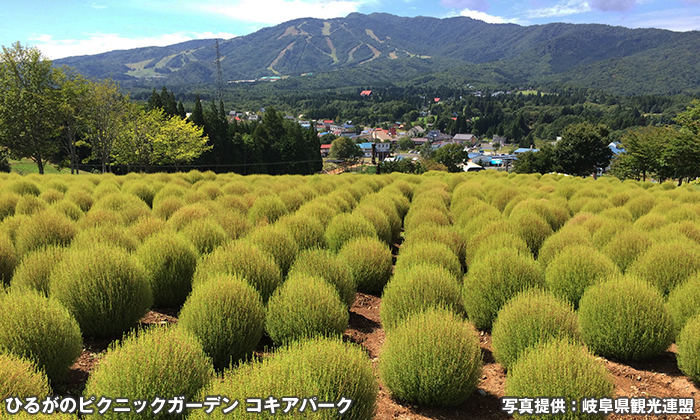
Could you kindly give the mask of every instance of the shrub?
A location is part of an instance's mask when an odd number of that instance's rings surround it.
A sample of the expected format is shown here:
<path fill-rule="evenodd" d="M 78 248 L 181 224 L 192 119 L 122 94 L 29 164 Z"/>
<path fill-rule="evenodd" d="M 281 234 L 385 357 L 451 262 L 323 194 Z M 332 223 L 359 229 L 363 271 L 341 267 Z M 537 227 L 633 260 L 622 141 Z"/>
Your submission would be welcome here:
<path fill-rule="evenodd" d="M 294 215 L 303 215 L 308 217 L 312 217 L 319 221 L 323 226 L 327 226 L 333 218 L 335 216 L 341 212 L 335 207 L 326 202 L 317 199 L 302 206 Z"/>
<path fill-rule="evenodd" d="M 562 229 L 546 239 L 540 249 L 538 256 L 538 261 L 542 263 L 546 266 L 561 252 L 566 249 L 573 246 L 593 246 L 590 233 L 588 230 L 580 226 L 575 226 Z"/>
<path fill-rule="evenodd" d="M 292 341 L 319 335 L 341 335 L 347 327 L 349 320 L 349 314 L 347 308 L 341 300 L 335 288 L 319 277 L 303 274 L 299 274 L 289 278 L 272 296 L 268 302 L 265 329 L 275 344 L 286 344 Z"/>
<path fill-rule="evenodd" d="M 391 277 L 392 271 L 392 257 L 390 249 L 382 242 L 376 238 L 363 237 L 359 237 L 349 241 L 344 244 L 339 253 L 340 258 L 344 260 L 349 267 L 356 286 L 359 292 L 379 295 Z"/>
<path fill-rule="evenodd" d="M 447 226 L 452 224 L 448 211 L 436 209 L 428 206 L 418 207 L 412 205 L 404 220 L 404 225 L 405 231 L 409 232 L 423 225 L 432 226 Z"/>
<path fill-rule="evenodd" d="M 300 252 L 289 270 L 289 277 L 304 274 L 324 278 L 327 282 L 335 287 L 342 301 L 349 307 L 354 303 L 356 296 L 356 286 L 349 267 L 347 263 L 336 254 L 324 249 L 309 249 Z"/>
<path fill-rule="evenodd" d="M 39 398 L 43 398 L 49 395 L 51 391 L 48 380 L 44 372 L 40 371 L 35 364 L 28 360 L 21 358 L 10 353 L 0 353 L 0 397 L 4 398 L 15 396 L 21 398 L 33 396 Z M 5 411 L 5 402 L 0 409 L 0 418 L 11 418 Z"/>
<path fill-rule="evenodd" d="M 10 192 L 3 192 L 0 196 L 0 222 L 6 218 L 14 215 L 16 206 L 20 199 L 20 196 L 14 193 Z"/>
<path fill-rule="evenodd" d="M 376 231 L 372 224 L 365 218 L 358 214 L 346 213 L 342 213 L 335 216 L 327 227 L 325 233 L 325 238 L 329 248 L 335 252 L 340 251 L 344 244 L 355 238 L 361 237 L 376 238 L 377 236 Z"/>
<path fill-rule="evenodd" d="M 280 227 L 287 230 L 293 237 L 298 246 L 300 251 L 308 249 L 321 248 L 326 248 L 324 232 L 324 227 L 319 220 L 313 217 L 308 217 L 302 214 L 296 213 L 297 214 L 281 217 L 277 223 Z"/>
<path fill-rule="evenodd" d="M 634 226 L 643 231 L 650 232 L 663 227 L 668 224 L 668 221 L 664 215 L 657 213 L 650 213 L 641 217 L 635 221 Z"/>
<path fill-rule="evenodd" d="M 533 255 L 537 258 L 540 248 L 545 240 L 554 233 L 551 227 L 543 217 L 533 212 L 527 212 L 523 213 L 518 213 L 508 220 L 513 221 L 518 233 L 526 242 Z"/>
<path fill-rule="evenodd" d="M 194 290 L 185 303 L 179 315 L 178 326 L 192 332 L 202 343 L 204 351 L 213 359 L 214 367 L 221 370 L 249 357 L 262 337 L 265 319 L 265 308 L 259 293 L 243 279 L 237 276 L 225 275 L 217 275 Z"/>
<path fill-rule="evenodd" d="M 529 255 L 521 255 L 517 250 L 509 248 L 503 248 L 476 262 L 469 270 L 464 279 L 463 296 L 463 301 L 466 313 L 471 322 L 479 329 L 490 329 L 499 311 L 504 304 L 519 293 L 533 287 L 543 286 L 544 278 L 541 266 Z"/>
<path fill-rule="evenodd" d="M 15 268 L 18 262 L 18 260 L 14 244 L 12 242 L 9 236 L 4 233 L 0 232 L 0 286 L 9 285 L 12 279 Z"/>
<path fill-rule="evenodd" d="M 578 341 L 578 320 L 573 308 L 569 303 L 558 298 L 549 292 L 539 289 L 530 289 L 509 300 L 498 313 L 492 329 L 492 341 L 493 353 L 495 360 L 509 370 L 524 352 L 540 344 L 554 339 L 565 338 Z"/>
<path fill-rule="evenodd" d="M 439 266 L 425 263 L 414 266 L 409 270 L 398 271 L 383 291 L 380 315 L 385 331 L 393 330 L 397 325 L 413 313 L 423 311 L 433 307 L 446 308 L 458 315 L 464 315 L 461 292 L 461 285 L 448 270 Z"/>
<path fill-rule="evenodd" d="M 48 204 L 52 204 L 63 199 L 64 195 L 64 194 L 56 190 L 52 189 L 48 189 L 41 194 L 40 193 L 39 199 L 43 200 L 44 201 Z"/>
<path fill-rule="evenodd" d="M 505 395 L 516 398 L 535 398 L 544 396 L 564 398 L 567 404 L 572 400 L 580 401 L 585 398 L 613 398 L 615 394 L 614 378 L 606 369 L 602 363 L 598 360 L 583 346 L 569 342 L 564 339 L 546 341 L 522 355 L 509 371 L 506 380 Z M 599 418 L 599 416 L 585 415 L 579 411 L 574 412 L 567 407 L 566 414 L 539 415 L 537 418 L 553 420 L 566 420 L 591 418 Z M 515 414 L 515 418 L 527 418 L 526 416 Z"/>
<path fill-rule="evenodd" d="M 166 222 L 161 219 L 157 218 L 153 216 L 149 216 L 141 219 L 133 225 L 128 229 L 129 236 L 134 236 L 140 241 L 145 241 L 149 237 L 155 234 L 164 230 L 166 226 Z"/>
<path fill-rule="evenodd" d="M 109 224 L 83 229 L 76 235 L 71 244 L 72 249 L 88 248 L 100 243 L 110 246 L 117 246 L 129 252 L 135 251 L 139 245 L 138 239 L 134 236 L 129 231 L 118 225 Z"/>
<path fill-rule="evenodd" d="M 57 245 L 66 246 L 70 244 L 77 231 L 73 223 L 64 216 L 52 210 L 47 210 L 35 215 L 25 222 L 21 224 L 17 230 L 15 242 L 18 254 L 22 255 L 39 248 L 51 245 Z"/>
<path fill-rule="evenodd" d="M 49 206 L 46 202 L 32 195 L 23 195 L 19 199 L 15 208 L 15 214 L 24 215 L 32 215 L 45 209 Z"/>
<path fill-rule="evenodd" d="M 405 246 L 411 243 L 426 242 L 440 242 L 448 246 L 458 257 L 461 265 L 465 265 L 465 244 L 459 232 L 453 226 L 425 226 L 425 225 L 406 233 L 403 245 Z"/>
<path fill-rule="evenodd" d="M 105 209 L 94 209 L 85 214 L 84 218 L 80 221 L 79 226 L 83 229 L 108 225 L 113 225 L 122 227 L 122 219 L 119 214 L 113 211 Z"/>
<path fill-rule="evenodd" d="M 60 200 L 49 207 L 60 213 L 68 217 L 72 221 L 76 222 L 83 218 L 85 215 L 78 205 L 70 201 L 64 200 Z"/>
<path fill-rule="evenodd" d="M 636 228 L 630 228 L 618 233 L 603 247 L 602 252 L 614 262 L 623 273 L 627 271 L 630 266 L 642 255 L 645 253 L 652 244 L 652 242 L 649 236 Z"/>
<path fill-rule="evenodd" d="M 612 357 L 622 360 L 643 360 L 659 355 L 669 347 L 673 338 L 673 321 L 664 303 L 664 298 L 653 286 L 643 281 L 630 277 L 618 277 L 592 287 L 581 298 L 579 310 L 579 318 L 581 335 L 584 341 L 593 352 L 604 357 Z"/>
<path fill-rule="evenodd" d="M 7 184 L 5 187 L 8 191 L 24 196 L 30 195 L 33 196 L 40 196 L 41 192 L 40 188 L 33 182 L 24 178 L 20 178 Z"/>
<path fill-rule="evenodd" d="M 462 268 L 457 256 L 448 246 L 440 242 L 425 241 L 427 242 L 415 242 L 402 247 L 399 252 L 395 266 L 395 271 L 405 271 L 416 265 L 423 263 L 428 263 L 440 266 L 448 270 L 455 278 L 462 279 Z"/>
<path fill-rule="evenodd" d="M 603 254 L 594 248 L 587 246 L 572 246 L 559 253 L 546 268 L 545 275 L 545 281 L 548 288 L 553 294 L 567 301 L 577 308 L 582 295 L 588 287 L 598 283 L 620 272 L 615 264 Z"/>
<path fill-rule="evenodd" d="M 70 201 L 78 205 L 83 212 L 88 212 L 91 208 L 94 202 L 92 195 L 87 191 L 80 189 L 72 189 L 66 194 L 65 198 Z"/>
<path fill-rule="evenodd" d="M 117 336 L 136 326 L 139 320 L 146 314 L 153 301 L 153 296 L 144 267 L 136 258 L 120 248 L 99 243 L 92 246 L 68 251 L 62 260 L 51 273 L 50 284 L 51 295 L 64 304 L 75 317 L 84 336 L 91 337 L 112 337 Z"/>
<path fill-rule="evenodd" d="M 475 391 L 479 382 L 483 364 L 479 340 L 472 326 L 450 311 L 433 309 L 413 315 L 398 325 L 395 330 L 387 333 L 379 366 L 380 378 L 395 398 L 407 402 L 435 406 L 452 406 L 461 404 Z"/>
<path fill-rule="evenodd" d="M 673 330 L 676 338 L 689 319 L 693 318 L 696 315 L 700 314 L 700 274 L 695 274 L 685 282 L 679 285 L 670 292 L 667 302 L 667 308 L 672 318 L 674 327 Z"/>
<path fill-rule="evenodd" d="M 378 194 L 371 194 L 366 196 L 361 200 L 360 204 L 378 208 L 388 217 L 391 228 L 393 241 L 398 241 L 402 226 L 402 220 L 411 205 L 406 198 L 401 199 L 398 195 L 392 194 L 387 195 L 387 194 L 380 193 Z"/>
<path fill-rule="evenodd" d="M 209 383 L 215 377 L 211 361 L 205 354 L 200 343 L 194 336 L 179 328 L 169 327 L 154 327 L 149 330 L 130 335 L 118 344 L 114 342 L 90 375 L 84 393 L 86 397 L 127 398 L 131 401 L 141 400 L 153 401 L 155 397 L 168 398 L 175 396 L 184 396 L 186 401 L 194 401 L 198 391 Z M 126 414 L 107 411 L 104 415 L 110 418 L 150 419 L 171 417 L 165 409 L 159 415 L 153 415 L 151 410 L 146 409 L 142 414 L 131 413 Z"/>
<path fill-rule="evenodd" d="M 156 192 L 153 188 L 144 181 L 136 181 L 134 182 L 130 182 L 123 185 L 122 190 L 123 192 L 134 195 L 146 203 L 149 207 L 153 208 L 153 202 Z"/>
<path fill-rule="evenodd" d="M 27 289 L 36 291 L 41 293 L 45 296 L 49 296 L 50 278 L 51 270 L 61 261 L 67 248 L 53 245 L 30 252 L 24 256 L 20 264 L 16 267 L 11 284 L 13 289 Z"/>
<path fill-rule="evenodd" d="M 149 237 L 138 249 L 136 255 L 146 270 L 147 276 L 153 295 L 153 305 L 158 307 L 179 308 L 186 300 L 192 289 L 192 280 L 197 264 L 198 256 L 196 250 L 182 237 L 171 232 L 162 232 Z"/>
<path fill-rule="evenodd" d="M 168 226 L 177 231 L 182 230 L 195 220 L 209 220 L 213 215 L 211 208 L 202 203 L 196 203 L 184 206 L 180 208 L 170 216 L 167 222 Z"/>
<path fill-rule="evenodd" d="M 649 282 L 660 290 L 663 295 L 667 296 L 675 287 L 684 282 L 692 275 L 700 270 L 700 248 L 688 240 L 676 240 L 665 243 L 658 243 L 653 245 L 628 268 L 630 273 Z"/>
<path fill-rule="evenodd" d="M 488 234 L 488 231 L 484 231 L 483 234 L 476 235 L 484 240 L 477 240 L 474 236 L 470 242 L 472 246 L 466 254 L 465 262 L 469 268 L 474 261 L 485 257 L 492 253 L 504 248 L 508 248 L 516 250 L 523 255 L 530 256 L 532 255 L 526 242 L 519 236 L 513 233 L 498 233 Z"/>
<path fill-rule="evenodd" d="M 61 304 L 34 291 L 12 291 L 3 297 L 0 307 L 0 353 L 11 353 L 17 356 L 34 362 L 39 369 L 45 372 L 51 382 L 61 380 L 67 373 L 74 360 L 81 355 L 82 347 L 82 341 L 81 332 L 75 319 Z"/>
<path fill-rule="evenodd" d="M 244 401 L 248 398 L 261 398 L 260 395 L 285 396 L 296 396 L 300 398 L 307 398 L 301 396 L 316 396 L 319 402 L 334 402 L 344 397 L 353 401 L 349 410 L 341 416 L 334 410 L 318 410 L 313 417 L 324 418 L 341 418 L 351 420 L 361 420 L 373 418 L 379 388 L 370 362 L 362 348 L 354 344 L 345 343 L 337 338 L 317 338 L 292 343 L 280 349 L 267 358 L 225 372 L 221 380 L 212 381 L 211 385 L 200 392 L 198 402 L 208 395 L 225 395 L 232 400 Z M 274 415 L 264 411 L 260 413 L 249 413 L 239 408 L 224 416 L 219 407 L 211 414 L 206 414 L 203 409 L 195 411 L 188 417 L 194 420 L 231 418 L 236 419 L 272 419 L 279 416 L 279 412 Z M 305 417 L 309 416 L 309 412 L 297 414 Z M 292 414 L 299 410 L 295 407 Z"/>
<path fill-rule="evenodd" d="M 246 237 L 244 240 L 250 242 L 264 251 L 272 255 L 280 268 L 282 275 L 285 277 L 300 250 L 292 235 L 285 229 L 277 225 L 269 225 L 257 229 Z"/>
<path fill-rule="evenodd" d="M 677 341 L 677 361 L 679 369 L 697 383 L 700 382 L 700 316 L 696 316 L 689 320 L 682 330 Z"/>
<path fill-rule="evenodd" d="M 207 254 L 229 241 L 229 237 L 222 227 L 216 222 L 210 219 L 198 219 L 191 222 L 181 230 L 182 235 L 190 241 L 200 254 Z"/>
<path fill-rule="evenodd" d="M 174 213 L 175 213 L 181 208 L 185 206 L 185 202 L 181 197 L 173 196 L 169 196 L 162 199 L 158 201 L 153 203 L 153 209 L 152 213 L 156 216 L 166 221 L 170 219 Z"/>
<path fill-rule="evenodd" d="M 279 196 L 272 194 L 257 198 L 248 212 L 248 217 L 253 225 L 267 224 L 271 224 L 284 215 L 287 214 L 288 210 Z"/>
<path fill-rule="evenodd" d="M 656 204 L 656 199 L 650 194 L 646 193 L 631 199 L 625 203 L 624 207 L 628 209 L 632 215 L 635 221 L 636 220 L 648 213 Z"/>
<path fill-rule="evenodd" d="M 390 223 L 389 218 L 381 209 L 366 205 L 360 205 L 353 210 L 353 213 L 361 216 L 371 222 L 375 229 L 377 237 L 391 247 L 393 243 L 393 235 Z"/>
<path fill-rule="evenodd" d="M 238 240 L 226 244 L 207 255 L 198 263 L 193 279 L 193 288 L 206 281 L 211 274 L 237 274 L 241 276 L 260 292 L 263 302 L 266 302 L 277 287 L 282 284 L 283 278 L 273 256 L 249 243 Z"/>
<path fill-rule="evenodd" d="M 148 205 L 136 196 L 128 194 L 117 193 L 104 196 L 96 201 L 93 205 L 92 209 L 98 209 L 111 210 L 119 215 L 122 223 L 127 226 L 131 225 L 141 218 L 151 214 L 151 210 Z"/>

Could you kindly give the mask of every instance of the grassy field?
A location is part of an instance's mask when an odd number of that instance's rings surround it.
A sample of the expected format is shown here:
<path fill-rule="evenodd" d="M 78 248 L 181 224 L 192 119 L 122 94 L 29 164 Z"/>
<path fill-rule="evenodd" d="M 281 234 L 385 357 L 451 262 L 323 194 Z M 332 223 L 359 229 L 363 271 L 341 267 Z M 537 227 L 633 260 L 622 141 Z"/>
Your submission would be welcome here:
<path fill-rule="evenodd" d="M 39 172 L 37 164 L 33 161 L 29 159 L 24 159 L 20 160 L 10 160 L 10 164 L 13 172 L 21 175 L 25 175 Z M 69 174 L 71 170 L 67 169 L 57 170 L 55 166 L 50 164 L 46 164 L 44 168 L 45 174 Z"/>

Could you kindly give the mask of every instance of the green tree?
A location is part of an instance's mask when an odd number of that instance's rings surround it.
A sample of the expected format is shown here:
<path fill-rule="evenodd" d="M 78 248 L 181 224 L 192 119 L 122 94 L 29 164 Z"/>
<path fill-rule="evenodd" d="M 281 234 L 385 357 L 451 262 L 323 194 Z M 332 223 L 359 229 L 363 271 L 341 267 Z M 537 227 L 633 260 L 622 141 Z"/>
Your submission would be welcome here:
<path fill-rule="evenodd" d="M 587 122 L 567 126 L 562 134 L 562 138 L 556 146 L 557 158 L 563 172 L 577 176 L 587 176 L 592 174 L 599 168 L 604 168 L 608 166 L 613 154 L 607 143 L 607 138 L 610 132 L 605 125 L 594 125 Z"/>
<path fill-rule="evenodd" d="M 659 172 L 660 178 L 664 179 L 668 178 L 678 180 L 679 187 L 684 180 L 691 180 L 700 176 L 700 137 L 694 135 L 689 131 L 680 131 L 676 135 L 671 137 L 667 145 L 663 150 L 661 154 L 661 168 Z"/>
<path fill-rule="evenodd" d="M 193 110 L 189 118 L 191 122 L 200 127 L 204 127 L 205 123 L 204 113 L 201 101 L 199 94 L 196 94 L 195 99 Z"/>
<path fill-rule="evenodd" d="M 160 126 L 159 132 L 155 139 L 154 147 L 156 159 L 156 164 L 174 164 L 176 168 L 180 165 L 188 163 L 192 161 L 211 148 L 208 144 L 208 139 L 203 134 L 203 129 L 197 126 L 192 123 L 182 119 L 178 115 L 165 117 Z"/>
<path fill-rule="evenodd" d="M 86 138 L 92 150 L 91 159 L 99 160 L 103 174 L 108 171 L 113 150 L 119 139 L 127 128 L 128 112 L 130 102 L 128 96 L 122 96 L 117 85 L 113 80 L 110 79 L 91 83 L 90 101 L 90 108 L 88 116 L 87 134 Z"/>
<path fill-rule="evenodd" d="M 17 41 L 9 48 L 3 47 L 0 56 L 0 145 L 8 148 L 13 158 L 29 158 L 36 162 L 40 174 L 44 174 L 44 166 L 49 157 L 57 152 L 59 148 L 56 138 L 60 131 L 59 115 L 60 91 L 59 81 L 62 71 L 54 67 L 51 61 L 44 57 L 37 48 L 24 47 Z"/>
<path fill-rule="evenodd" d="M 338 159 L 351 160 L 361 158 L 364 154 L 360 146 L 351 139 L 346 137 L 341 137 L 333 141 L 329 155 L 332 158 Z"/>
<path fill-rule="evenodd" d="M 404 151 L 409 150 L 414 148 L 414 142 L 412 138 L 408 137 L 402 137 L 402 138 L 398 140 L 397 145 L 399 149 Z"/>
<path fill-rule="evenodd" d="M 514 163 L 513 170 L 517 173 L 537 173 L 544 174 L 558 171 L 559 167 L 557 161 L 556 149 L 550 144 L 545 144 L 539 151 L 535 152 L 530 151 L 520 154 Z"/>
<path fill-rule="evenodd" d="M 628 132 L 619 140 L 625 152 L 615 158 L 611 171 L 617 176 L 622 179 L 630 178 L 646 180 L 647 175 L 657 174 L 660 170 L 662 153 L 671 138 L 675 135 L 675 130 L 668 127 L 642 127 Z"/>
<path fill-rule="evenodd" d="M 465 150 L 464 146 L 456 143 L 448 144 L 438 149 L 434 155 L 434 160 L 439 163 L 445 166 L 449 172 L 458 172 L 463 171 L 462 166 L 468 159 L 468 154 Z"/>
<path fill-rule="evenodd" d="M 65 68 L 61 83 L 61 99 L 58 108 L 62 131 L 62 142 L 63 149 L 68 157 L 71 174 L 78 173 L 78 158 L 77 149 L 81 143 L 79 136 L 87 131 L 87 127 L 91 101 L 90 92 L 90 82 L 77 73 Z"/>

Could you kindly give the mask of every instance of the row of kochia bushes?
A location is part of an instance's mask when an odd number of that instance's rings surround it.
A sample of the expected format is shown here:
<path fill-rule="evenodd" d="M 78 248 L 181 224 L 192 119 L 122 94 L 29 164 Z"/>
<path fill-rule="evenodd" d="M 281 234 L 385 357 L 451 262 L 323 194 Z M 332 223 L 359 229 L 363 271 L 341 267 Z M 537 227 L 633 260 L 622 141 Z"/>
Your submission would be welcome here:
<path fill-rule="evenodd" d="M 20 367 L 14 359 L 2 363 L 6 372 L 45 373 L 52 383 L 59 383 L 82 348 L 82 336 L 115 338 L 135 327 L 151 306 L 181 308 L 176 332 L 143 333 L 113 347 L 90 378 L 86 392 L 116 393 L 145 389 L 153 395 L 230 389 L 240 393 L 317 392 L 320 382 L 339 398 L 331 384 L 345 383 L 336 367 L 320 372 L 290 369 L 286 352 L 304 354 L 329 343 L 303 345 L 298 339 L 319 334 L 336 337 L 345 330 L 356 291 L 383 295 L 381 318 L 388 337 L 379 361 L 381 378 L 396 398 L 422 404 L 457 405 L 477 388 L 482 361 L 475 327 L 493 331 L 494 356 L 509 370 L 508 391 L 522 395 L 572 395 L 585 391 L 594 396 L 609 395 L 609 376 L 590 390 L 566 386 L 597 381 L 563 377 L 561 360 L 577 360 L 582 372 L 602 378 L 605 372 L 591 368 L 590 352 L 627 361 L 657 356 L 677 337 L 681 369 L 697 378 L 698 322 L 687 322 L 699 313 L 700 199 L 696 191 L 667 184 L 583 180 L 553 176 L 509 176 L 497 173 L 318 177 L 245 177 L 193 172 L 187 174 L 131 176 L 26 177 L 8 176 L 0 180 L 0 271 L 11 292 L 0 299 L 0 347 L 5 353 L 31 360 L 33 365 Z M 176 337 L 184 343 L 181 364 L 193 357 L 205 367 L 178 373 L 157 387 L 149 375 L 163 368 L 157 357 L 132 346 L 164 346 Z M 366 408 L 355 408 L 356 418 L 369 418 L 376 396 L 376 382 L 361 380 L 371 367 L 365 357 L 349 375 Z M 231 370 L 227 367 L 249 358 L 265 333 L 280 350 L 280 355 Z M 393 277 L 390 244 L 399 242 L 402 227 L 406 230 Z M 349 363 L 358 350 L 336 341 L 345 348 L 332 363 Z M 550 366 L 534 369 L 553 378 L 527 378 L 532 366 L 518 368 L 520 361 Z M 298 376 L 331 375 L 309 385 L 295 387 Z M 271 386 L 271 375 L 284 375 L 287 385 Z M 222 379 L 211 382 L 211 368 L 226 373 Z M 531 357 L 532 348 L 560 339 Z M 250 388 L 235 388 L 234 382 L 250 382 Z M 195 391 L 175 387 L 192 382 Z M 53 337 L 55 344 L 47 347 L 45 337 Z M 437 368 L 426 373 L 425 362 Z"/>

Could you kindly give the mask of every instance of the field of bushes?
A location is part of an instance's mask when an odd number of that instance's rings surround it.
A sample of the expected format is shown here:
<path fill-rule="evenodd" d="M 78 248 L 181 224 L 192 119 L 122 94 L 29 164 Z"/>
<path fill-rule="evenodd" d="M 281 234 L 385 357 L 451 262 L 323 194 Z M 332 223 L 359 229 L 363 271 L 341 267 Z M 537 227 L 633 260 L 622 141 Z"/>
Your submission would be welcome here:
<path fill-rule="evenodd" d="M 398 402 L 420 406 L 455 407 L 465 402 L 478 388 L 485 360 L 478 342 L 480 331 L 491 335 L 494 359 L 507 371 L 505 394 L 514 397 L 615 398 L 612 376 L 601 364 L 601 357 L 624 363 L 654 359 L 675 343 L 678 368 L 693 381 L 700 381 L 700 193 L 692 187 L 602 178 L 597 180 L 555 175 L 519 175 L 495 172 L 367 175 L 247 176 L 192 171 L 188 173 L 111 175 L 0 175 L 0 311 L 0 398 L 64 394 L 66 378 L 88 339 L 111 342 L 88 377 L 82 395 L 137 400 L 183 396 L 190 402 L 220 395 L 241 404 L 228 415 L 219 406 L 210 414 L 192 409 L 186 417 L 273 418 L 273 412 L 246 413 L 246 398 L 275 398 L 292 397 L 332 403 L 351 398 L 351 408 L 341 416 L 339 409 L 289 410 L 292 417 L 373 419 L 381 385 Z M 381 325 L 387 336 L 375 364 L 362 346 L 343 337 L 357 292 L 381 297 Z M 141 320 L 153 308 L 170 310 L 177 314 L 176 324 L 145 327 Z M 165 411 L 155 414 L 146 409 L 145 414 L 105 413 L 109 416 L 141 418 L 174 417 Z M 562 418 L 585 418 L 571 412 Z"/>

